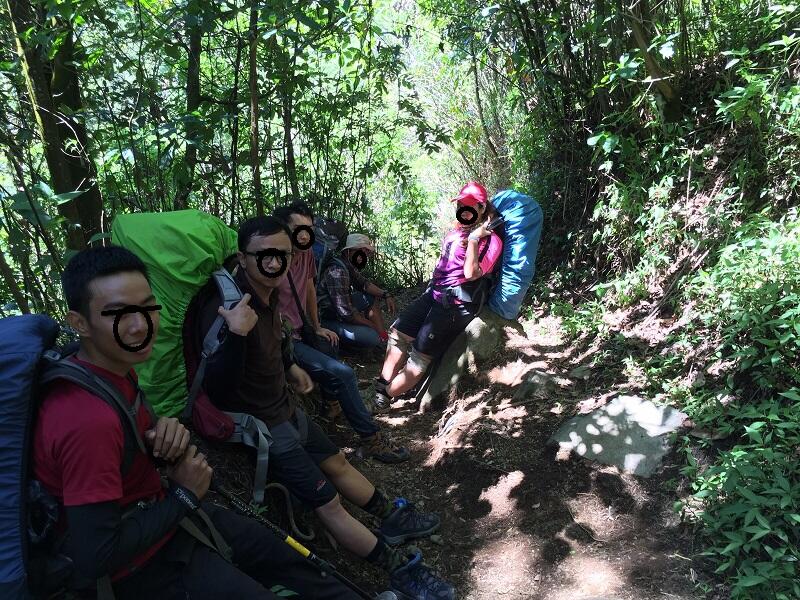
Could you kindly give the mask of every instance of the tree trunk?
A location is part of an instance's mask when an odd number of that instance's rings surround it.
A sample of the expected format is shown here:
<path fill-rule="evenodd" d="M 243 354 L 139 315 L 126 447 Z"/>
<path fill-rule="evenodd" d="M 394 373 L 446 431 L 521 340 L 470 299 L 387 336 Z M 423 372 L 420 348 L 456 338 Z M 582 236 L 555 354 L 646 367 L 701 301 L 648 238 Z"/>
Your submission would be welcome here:
<path fill-rule="evenodd" d="M 59 194 L 79 190 L 85 191 L 80 197 L 59 205 L 58 211 L 68 220 L 67 247 L 78 250 L 86 246 L 93 235 L 100 232 L 102 219 L 102 200 L 96 179 L 96 172 L 88 151 L 84 125 L 71 116 L 82 111 L 78 77 L 75 69 L 74 44 L 71 26 L 65 25 L 68 29 L 65 38 L 53 60 L 49 62 L 40 46 L 29 46 L 23 36 L 30 31 L 35 33 L 44 27 L 36 20 L 34 9 L 29 0 L 8 0 L 8 9 L 12 19 L 12 27 L 30 98 L 55 192 Z M 49 81 L 46 73 L 53 73 Z"/>
<path fill-rule="evenodd" d="M 498 168 L 502 168 L 500 157 L 497 149 L 491 137 L 491 133 L 486 121 L 483 109 L 480 93 L 480 85 L 478 73 L 478 64 L 474 46 L 472 44 L 470 49 L 472 61 L 472 70 L 474 78 L 475 99 L 480 122 L 483 130 L 487 145 L 490 150 L 495 162 L 495 164 Z"/>
<path fill-rule="evenodd" d="M 663 100 L 663 117 L 666 122 L 676 122 L 680 120 L 682 115 L 682 105 L 679 91 L 667 80 L 670 75 L 664 70 L 660 66 L 648 49 L 651 43 L 651 36 L 649 31 L 648 24 L 651 20 L 650 10 L 646 0 L 637 0 L 629 9 L 628 15 L 634 39 L 642 54 L 648 74 L 655 82 L 656 89 Z"/>
<path fill-rule="evenodd" d="M 0 252 L 0 275 L 6 287 L 10 292 L 12 297 L 20 310 L 23 314 L 28 314 L 31 312 L 27 300 L 22 293 L 17 284 L 17 281 L 13 271 L 8 263 L 4 252 Z"/>
<path fill-rule="evenodd" d="M 200 77 L 200 61 L 202 38 L 202 29 L 200 25 L 200 11 L 196 2 L 189 2 L 185 19 L 189 42 L 188 55 L 186 89 L 186 146 L 183 176 L 178 178 L 178 187 L 174 203 L 174 210 L 186 209 L 188 198 L 192 190 L 197 159 L 197 146 L 199 130 L 197 119 L 191 114 L 199 109 L 201 100 Z"/>
<path fill-rule="evenodd" d="M 282 100 L 283 106 L 284 146 L 286 161 L 286 172 L 288 180 L 290 184 L 293 200 L 299 200 L 300 196 L 295 157 L 292 136 L 292 103 L 293 95 L 291 87 L 284 93 Z"/>
<path fill-rule="evenodd" d="M 243 40 L 237 36 L 237 43 L 236 56 L 234 68 L 234 83 L 231 95 L 231 99 L 233 115 L 233 120 L 231 134 L 231 205 L 232 211 L 231 224 L 233 224 L 233 216 L 239 197 L 238 153 L 239 151 L 239 118 L 240 114 L 238 98 L 239 94 L 239 76 L 243 47 Z M 222 218 L 217 208 L 217 216 Z"/>
<path fill-rule="evenodd" d="M 257 215 L 264 216 L 264 210 L 260 174 L 259 139 L 259 120 L 257 62 L 258 34 L 258 10 L 259 4 L 258 0 L 253 0 L 251 7 L 249 27 L 249 80 L 250 102 L 250 160 L 252 169 L 253 187 L 253 199 L 256 205 Z"/>

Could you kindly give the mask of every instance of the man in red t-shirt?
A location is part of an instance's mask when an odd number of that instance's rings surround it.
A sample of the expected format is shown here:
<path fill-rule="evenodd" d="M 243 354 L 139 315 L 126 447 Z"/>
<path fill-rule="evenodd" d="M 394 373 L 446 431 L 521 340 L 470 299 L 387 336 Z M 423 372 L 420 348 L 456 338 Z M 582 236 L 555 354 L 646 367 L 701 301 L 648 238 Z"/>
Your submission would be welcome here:
<path fill-rule="evenodd" d="M 117 412 L 97 396 L 70 382 L 55 382 L 45 393 L 34 430 L 33 459 L 34 475 L 63 506 L 62 528 L 67 533 L 62 551 L 74 561 L 74 587 L 90 587 L 96 580 L 109 576 L 117 598 L 278 598 L 269 588 L 278 584 L 308 598 L 353 598 L 358 597 L 337 581 L 324 578 L 308 563 L 265 528 L 230 511 L 203 503 L 203 508 L 233 552 L 231 563 L 177 526 L 182 519 L 195 513 L 211 482 L 212 470 L 202 453 L 189 443 L 189 433 L 176 419 L 161 417 L 154 422 L 143 405 L 136 414 L 137 429 L 151 455 L 138 451 L 123 473 L 125 438 L 122 419 Z M 137 391 L 133 366 L 148 359 L 159 324 L 158 308 L 142 261 L 126 249 L 110 246 L 81 251 L 70 260 L 61 280 L 69 310 L 67 320 L 81 337 L 80 350 L 72 359 L 114 387 L 134 407 Z M 172 463 L 167 472 L 169 488 L 163 489 L 153 458 Z"/>

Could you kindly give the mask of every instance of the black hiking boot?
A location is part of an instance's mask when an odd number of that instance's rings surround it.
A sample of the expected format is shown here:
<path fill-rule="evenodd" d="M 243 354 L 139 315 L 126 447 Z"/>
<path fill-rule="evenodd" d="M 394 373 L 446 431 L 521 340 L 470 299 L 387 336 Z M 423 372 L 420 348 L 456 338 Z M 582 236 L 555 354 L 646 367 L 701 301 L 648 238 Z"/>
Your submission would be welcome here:
<path fill-rule="evenodd" d="M 381 522 L 379 531 L 386 544 L 394 546 L 404 543 L 408 540 L 427 536 L 435 532 L 439 527 L 441 522 L 439 516 L 433 513 L 421 513 L 416 510 L 413 504 L 402 498 L 396 498 L 394 502 L 395 510 Z"/>
<path fill-rule="evenodd" d="M 373 401 L 371 404 L 370 409 L 373 414 L 380 414 L 388 412 L 391 408 L 392 398 L 386 393 L 386 383 L 380 380 L 380 378 L 374 378 L 374 387 L 375 393 Z"/>
<path fill-rule="evenodd" d="M 422 562 L 421 555 L 418 551 L 409 556 L 409 562 L 395 570 L 390 576 L 390 587 L 400 600 L 454 600 L 455 594 L 453 586 L 433 573 L 430 568 Z"/>

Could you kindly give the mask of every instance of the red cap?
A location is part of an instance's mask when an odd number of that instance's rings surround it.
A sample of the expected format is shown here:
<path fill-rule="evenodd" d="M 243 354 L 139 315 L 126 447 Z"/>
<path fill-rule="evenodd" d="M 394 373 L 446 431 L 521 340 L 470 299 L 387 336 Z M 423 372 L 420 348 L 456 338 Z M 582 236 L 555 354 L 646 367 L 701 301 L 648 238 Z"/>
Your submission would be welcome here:
<path fill-rule="evenodd" d="M 459 201 L 468 206 L 473 206 L 477 204 L 485 204 L 487 201 L 487 192 L 483 185 L 475 181 L 471 181 L 462 187 L 458 196 L 450 200 L 453 201 Z"/>

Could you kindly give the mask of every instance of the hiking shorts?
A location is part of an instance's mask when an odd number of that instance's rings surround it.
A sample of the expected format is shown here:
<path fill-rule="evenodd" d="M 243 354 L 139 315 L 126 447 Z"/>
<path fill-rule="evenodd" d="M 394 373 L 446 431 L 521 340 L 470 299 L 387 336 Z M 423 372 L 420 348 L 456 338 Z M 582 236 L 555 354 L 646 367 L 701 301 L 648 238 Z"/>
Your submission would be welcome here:
<path fill-rule="evenodd" d="M 274 479 L 286 485 L 290 492 L 313 509 L 323 506 L 335 498 L 337 491 L 318 466 L 329 458 L 338 454 L 339 449 L 327 436 L 322 429 L 298 407 L 292 418 L 269 429 L 273 439 L 270 448 L 270 469 Z"/>
<path fill-rule="evenodd" d="M 455 304 L 446 307 L 432 298 L 432 292 L 428 291 L 404 309 L 395 321 L 392 326 L 400 332 L 414 339 L 412 346 L 420 353 L 437 358 L 443 354 L 458 334 L 463 331 L 475 315 L 478 307 L 471 303 Z"/>

